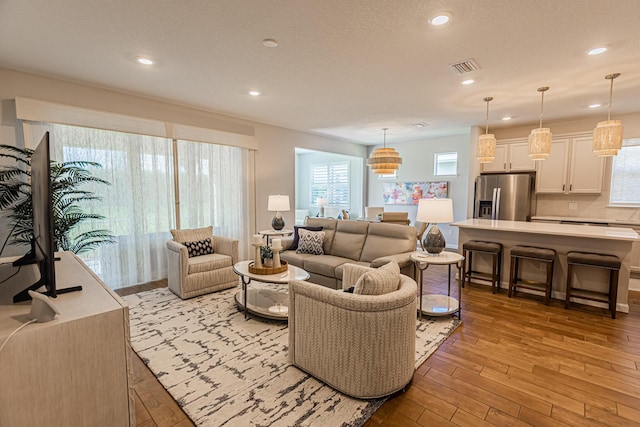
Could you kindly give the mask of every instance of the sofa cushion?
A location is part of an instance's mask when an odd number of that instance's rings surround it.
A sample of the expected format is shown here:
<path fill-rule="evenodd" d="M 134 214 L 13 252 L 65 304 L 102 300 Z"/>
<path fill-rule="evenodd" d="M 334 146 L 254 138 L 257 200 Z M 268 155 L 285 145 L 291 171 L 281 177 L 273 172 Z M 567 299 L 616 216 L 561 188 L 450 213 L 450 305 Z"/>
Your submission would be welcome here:
<path fill-rule="evenodd" d="M 400 270 L 398 264 L 392 261 L 387 264 L 372 271 L 370 271 L 364 274 L 356 281 L 354 289 L 354 294 L 367 295 L 381 295 L 392 292 L 397 290 L 400 282 Z"/>
<path fill-rule="evenodd" d="M 206 255 L 188 258 L 188 274 L 205 272 L 215 270 L 226 267 L 233 267 L 232 257 L 226 255 L 214 253 Z"/>
<path fill-rule="evenodd" d="M 293 265 L 297 267 L 304 268 L 304 260 L 310 257 L 314 257 L 316 255 L 308 254 L 299 254 L 292 250 L 288 250 L 280 253 L 280 259 L 286 261 L 289 265 Z"/>
<path fill-rule="evenodd" d="M 209 238 L 213 235 L 213 226 L 208 226 L 208 227 L 193 229 L 184 229 L 180 230 L 174 229 L 170 230 L 173 237 L 174 241 L 181 243 L 188 242 L 192 242 L 202 240 Z"/>
<path fill-rule="evenodd" d="M 304 269 L 308 272 L 332 278 L 335 278 L 335 272 L 337 267 L 350 261 L 347 259 L 330 255 L 321 255 L 319 256 L 312 256 L 304 260 Z"/>
<path fill-rule="evenodd" d="M 300 229 L 299 232 L 300 237 L 298 247 L 296 253 L 305 254 L 324 255 L 323 247 L 323 243 L 325 235 L 324 231 L 311 231 L 303 229 Z"/>
<path fill-rule="evenodd" d="M 206 239 L 190 242 L 186 242 L 182 243 L 187 247 L 188 257 L 192 257 L 205 255 L 214 253 L 212 242 L 211 238 L 206 238 Z"/>
<path fill-rule="evenodd" d="M 331 248 L 337 224 L 339 221 L 335 219 L 313 217 L 307 218 L 307 220 L 305 225 L 310 226 L 321 227 L 325 233 L 325 239 L 324 237 L 323 247 L 324 253 L 330 253 Z"/>
<path fill-rule="evenodd" d="M 347 258 L 351 260 L 359 260 L 366 237 L 369 224 L 368 222 L 360 221 L 341 221 L 337 224 L 336 231 L 334 236 L 330 254 L 341 257 Z"/>
<path fill-rule="evenodd" d="M 323 229 L 322 227 L 318 226 L 294 226 L 294 233 L 292 243 L 290 247 L 288 249 L 292 250 L 296 250 L 298 246 L 299 242 L 299 229 L 303 229 L 311 231 L 322 231 Z"/>
<path fill-rule="evenodd" d="M 394 224 L 374 223 L 370 223 L 367 236 L 359 261 L 370 262 L 380 257 L 414 251 L 417 243 L 416 230 L 414 227 Z"/>

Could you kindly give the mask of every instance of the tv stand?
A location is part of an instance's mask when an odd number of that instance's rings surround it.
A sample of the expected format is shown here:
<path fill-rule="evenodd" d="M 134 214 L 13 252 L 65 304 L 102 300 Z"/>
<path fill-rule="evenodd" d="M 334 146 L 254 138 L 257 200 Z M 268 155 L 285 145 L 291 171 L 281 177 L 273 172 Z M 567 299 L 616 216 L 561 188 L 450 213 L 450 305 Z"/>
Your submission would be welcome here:
<path fill-rule="evenodd" d="M 70 417 L 84 425 L 135 426 L 135 410 L 129 388 L 131 382 L 130 371 L 131 367 L 128 310 L 127 305 L 71 252 L 61 252 L 61 262 L 56 263 L 56 277 L 60 283 L 82 283 L 83 292 L 60 294 L 54 303 L 61 313 L 52 322 L 31 324 L 10 339 L 0 355 L 0 426 L 60 426 L 69 424 Z M 6 304 L 0 304 L 0 343 L 17 328 L 29 320 L 29 304 Z"/>

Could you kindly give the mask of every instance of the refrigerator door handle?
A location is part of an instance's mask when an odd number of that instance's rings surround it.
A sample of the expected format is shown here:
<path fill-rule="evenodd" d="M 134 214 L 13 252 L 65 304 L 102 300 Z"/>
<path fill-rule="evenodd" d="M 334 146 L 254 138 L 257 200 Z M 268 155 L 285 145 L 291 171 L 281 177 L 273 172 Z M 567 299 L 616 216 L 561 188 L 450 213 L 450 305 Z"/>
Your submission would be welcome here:
<path fill-rule="evenodd" d="M 500 217 L 500 213 L 501 195 L 501 188 L 497 188 L 496 210 L 495 218 L 497 221 Z"/>
<path fill-rule="evenodd" d="M 497 205 L 497 193 L 498 189 L 494 187 L 493 191 L 492 204 L 491 215 L 491 219 L 497 219 L 496 215 Z"/>

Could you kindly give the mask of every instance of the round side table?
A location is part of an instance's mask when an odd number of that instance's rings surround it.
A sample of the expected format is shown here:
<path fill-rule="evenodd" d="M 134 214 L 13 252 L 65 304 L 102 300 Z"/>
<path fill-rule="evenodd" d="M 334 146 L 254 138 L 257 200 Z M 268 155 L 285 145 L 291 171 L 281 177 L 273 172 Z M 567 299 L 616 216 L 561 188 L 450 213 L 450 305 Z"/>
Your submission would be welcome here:
<path fill-rule="evenodd" d="M 461 270 L 464 257 L 457 253 L 444 251 L 436 256 L 420 251 L 415 251 L 410 257 L 418 271 L 419 289 L 420 289 L 419 300 L 419 315 L 421 319 L 423 314 L 434 316 L 441 316 L 453 314 L 457 312 L 459 320 L 461 317 Z M 423 272 L 431 265 L 448 265 L 448 295 L 430 294 L 423 296 Z M 451 265 L 456 265 L 458 272 L 458 300 L 451 297 Z"/>

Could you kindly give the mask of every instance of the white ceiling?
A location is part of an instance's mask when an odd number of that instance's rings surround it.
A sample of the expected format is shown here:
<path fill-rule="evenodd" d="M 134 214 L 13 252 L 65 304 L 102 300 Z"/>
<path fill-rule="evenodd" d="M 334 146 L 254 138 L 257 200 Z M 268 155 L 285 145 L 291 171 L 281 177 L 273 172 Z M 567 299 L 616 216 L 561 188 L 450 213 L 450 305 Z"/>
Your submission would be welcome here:
<path fill-rule="evenodd" d="M 333 136 L 364 144 L 381 144 L 383 126 L 389 128 L 387 142 L 394 142 L 467 132 L 470 126 L 485 125 L 484 97 L 491 96 L 490 128 L 506 125 L 499 117 L 513 115 L 509 125 L 537 123 L 540 110 L 539 86 L 551 86 L 545 95 L 544 122 L 591 116 L 595 123 L 605 119 L 610 84 L 603 76 L 615 72 L 623 73 L 615 82 L 612 115 L 640 111 L 640 0 L 163 0 L 0 0 L 0 67 L 14 69 L 98 85 L 297 130 Z M 476 79 L 474 85 L 461 86 L 462 77 L 454 73 L 447 65 L 473 57 L 482 68 L 463 77 Z M 430 27 L 427 19 L 440 10 L 451 12 L 452 20 L 446 27 Z M 606 44 L 610 51 L 598 56 L 586 56 L 587 49 Z M 153 67 L 143 67 L 134 61 L 141 54 L 157 60 Z M 262 46 L 262 39 L 275 38 L 280 45 L 274 49 Z M 606 105 L 596 111 L 586 107 L 595 101 Z M 252 98 L 247 91 L 260 89 L 264 95 Z M 421 129 L 411 125 L 419 121 L 429 123 Z"/>

